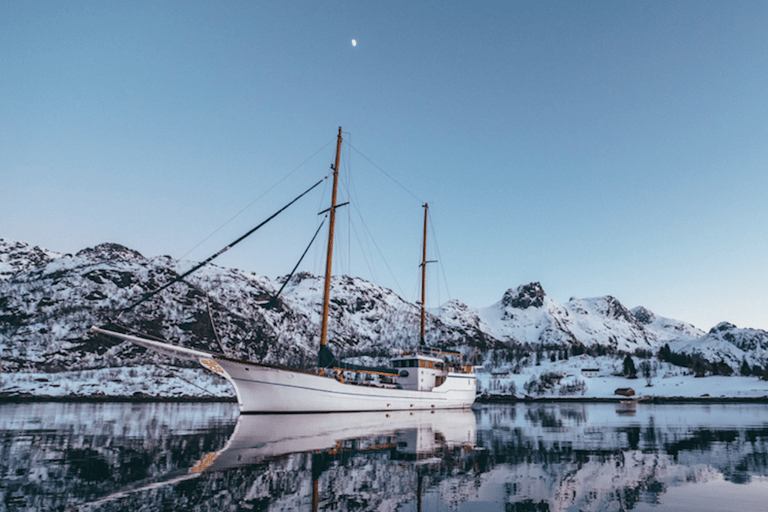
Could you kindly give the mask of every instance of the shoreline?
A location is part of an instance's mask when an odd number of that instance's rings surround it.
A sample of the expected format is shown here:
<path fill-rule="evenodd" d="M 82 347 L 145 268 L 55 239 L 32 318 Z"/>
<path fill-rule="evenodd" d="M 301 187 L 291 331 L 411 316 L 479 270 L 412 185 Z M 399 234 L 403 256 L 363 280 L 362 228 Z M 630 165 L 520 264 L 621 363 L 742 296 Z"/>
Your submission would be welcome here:
<path fill-rule="evenodd" d="M 199 403 L 226 402 L 237 403 L 236 397 L 210 397 L 188 396 L 176 396 L 172 397 L 162 396 L 153 396 L 142 394 L 131 396 L 114 396 L 98 395 L 84 396 L 72 395 L 62 396 L 40 395 L 6 395 L 0 394 L 0 404 L 15 403 L 52 402 L 93 403 L 150 403 L 155 402 L 170 403 L 174 402 L 187 403 L 201 402 Z"/>
<path fill-rule="evenodd" d="M 619 404 L 636 403 L 660 404 L 675 403 L 763 403 L 768 404 L 768 396 L 742 397 L 695 397 L 673 396 L 669 397 L 659 396 L 617 397 L 525 397 L 501 396 L 491 396 L 487 397 L 478 397 L 475 403 L 480 404 L 505 404 L 528 403 L 615 403 Z"/>
<path fill-rule="evenodd" d="M 675 396 L 671 397 L 655 396 L 623 397 L 525 397 L 503 396 L 477 397 L 475 404 L 485 405 L 490 404 L 545 403 L 589 403 L 644 404 L 717 403 L 743 403 L 768 404 L 768 396 L 757 397 L 693 397 Z M 236 397 L 162 396 L 153 396 L 142 394 L 138 394 L 131 396 L 111 396 L 101 395 L 79 396 L 75 395 L 63 396 L 39 395 L 8 395 L 0 394 L 0 404 L 15 403 L 58 402 L 87 403 L 150 403 L 154 402 L 169 403 L 177 402 L 182 403 L 201 403 L 222 402 L 237 403 Z"/>

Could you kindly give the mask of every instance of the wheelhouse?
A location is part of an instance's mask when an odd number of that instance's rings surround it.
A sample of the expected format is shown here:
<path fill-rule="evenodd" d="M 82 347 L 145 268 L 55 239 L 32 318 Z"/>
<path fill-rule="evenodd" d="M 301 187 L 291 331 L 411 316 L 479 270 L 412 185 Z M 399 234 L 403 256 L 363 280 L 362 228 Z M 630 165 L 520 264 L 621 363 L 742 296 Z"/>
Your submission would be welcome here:
<path fill-rule="evenodd" d="M 432 356 L 421 354 L 405 354 L 402 356 L 396 357 L 391 360 L 392 367 L 400 370 L 396 381 L 405 389 L 423 391 L 429 391 L 443 384 L 447 378 L 448 370 L 447 365 L 444 360 Z"/>

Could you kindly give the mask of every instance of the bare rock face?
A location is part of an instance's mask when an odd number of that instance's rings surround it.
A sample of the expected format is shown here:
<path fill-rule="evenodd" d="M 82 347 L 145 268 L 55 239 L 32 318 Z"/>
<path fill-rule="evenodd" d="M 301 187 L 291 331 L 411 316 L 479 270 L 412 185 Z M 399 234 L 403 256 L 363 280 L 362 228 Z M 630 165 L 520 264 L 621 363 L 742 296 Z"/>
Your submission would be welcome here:
<path fill-rule="evenodd" d="M 32 268 L 43 266 L 54 259 L 63 256 L 57 253 L 43 249 L 37 246 L 33 247 L 26 243 L 0 238 L 0 282 L 11 279 L 14 276 Z"/>
<path fill-rule="evenodd" d="M 86 258 L 97 261 L 134 261 L 146 259 L 139 252 L 116 243 L 103 243 L 91 248 L 84 249 L 78 252 L 75 256 Z"/>
<path fill-rule="evenodd" d="M 502 307 L 511 307 L 519 309 L 538 308 L 543 306 L 546 295 L 540 283 L 536 282 L 519 286 L 515 289 L 509 289 L 504 295 L 502 299 Z"/>
<path fill-rule="evenodd" d="M 632 313 L 634 317 L 640 324 L 647 325 L 652 323 L 655 321 L 656 317 L 652 312 L 645 308 L 641 306 L 633 309 Z"/>
<path fill-rule="evenodd" d="M 724 332 L 737 329 L 737 328 L 734 324 L 727 322 L 721 322 L 714 327 L 710 330 L 710 334 L 714 334 L 720 332 Z"/>
<path fill-rule="evenodd" d="M 621 304 L 619 300 L 612 296 L 608 295 L 603 299 L 604 308 L 601 312 L 605 314 L 606 317 L 624 321 L 630 324 L 636 324 L 637 320 L 627 308 Z"/>

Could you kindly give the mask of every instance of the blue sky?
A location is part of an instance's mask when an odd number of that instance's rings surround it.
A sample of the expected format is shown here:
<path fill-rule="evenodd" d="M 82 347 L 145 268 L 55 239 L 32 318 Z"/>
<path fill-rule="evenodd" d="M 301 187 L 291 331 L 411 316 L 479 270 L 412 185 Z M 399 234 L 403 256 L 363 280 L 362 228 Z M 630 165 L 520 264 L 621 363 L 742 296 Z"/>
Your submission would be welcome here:
<path fill-rule="evenodd" d="M 429 201 L 441 266 L 429 282 L 446 283 L 430 294 L 432 306 L 453 297 L 477 308 L 497 302 L 507 288 L 538 280 L 555 301 L 612 294 L 628 307 L 644 306 L 663 316 L 684 320 L 706 330 L 722 320 L 766 330 L 768 181 L 768 2 L 540 2 L 192 2 L 29 2 L 8 0 L 0 4 L 0 236 L 68 253 L 106 241 L 120 242 L 145 254 L 204 259 L 328 172 L 339 125 L 353 146 L 345 150 L 343 170 L 354 175 L 351 217 L 364 210 L 365 226 L 353 228 L 342 222 L 341 238 L 370 229 L 388 262 L 374 271 L 380 282 L 414 301 L 421 201 Z M 322 198 L 309 199 L 219 262 L 273 277 L 289 272 L 315 228 Z M 370 278 L 368 268 L 342 249 L 338 271 Z M 256 203 L 192 251 L 200 242 L 259 197 Z M 304 267 L 319 273 L 317 249 Z M 369 160 L 398 182 L 383 177 Z"/>

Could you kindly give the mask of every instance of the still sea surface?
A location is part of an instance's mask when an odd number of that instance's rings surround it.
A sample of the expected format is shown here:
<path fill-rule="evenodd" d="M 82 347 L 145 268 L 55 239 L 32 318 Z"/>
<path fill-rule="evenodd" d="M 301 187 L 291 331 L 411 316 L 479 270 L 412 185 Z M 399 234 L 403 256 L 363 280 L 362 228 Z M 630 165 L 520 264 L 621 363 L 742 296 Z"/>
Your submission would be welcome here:
<path fill-rule="evenodd" d="M 652 405 L 629 403 L 576 403 L 480 405 L 469 411 L 406 412 L 308 415 L 239 415 L 234 403 L 27 403 L 0 405 L 0 510 L 174 511 L 295 510 L 378 511 L 725 511 L 768 511 L 768 407 L 762 404 Z"/>

